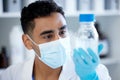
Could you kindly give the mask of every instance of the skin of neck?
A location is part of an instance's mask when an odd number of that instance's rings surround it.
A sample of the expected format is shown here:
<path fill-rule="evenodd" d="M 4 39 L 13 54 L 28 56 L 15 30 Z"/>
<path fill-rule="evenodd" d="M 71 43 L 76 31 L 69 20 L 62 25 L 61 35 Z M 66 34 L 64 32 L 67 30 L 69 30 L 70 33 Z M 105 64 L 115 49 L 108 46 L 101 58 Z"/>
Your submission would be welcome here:
<path fill-rule="evenodd" d="M 61 74 L 62 67 L 61 67 L 54 69 L 51 68 L 38 59 L 37 55 L 35 58 L 33 69 L 33 73 L 35 80 L 58 80 L 59 78 L 60 72 Z"/>

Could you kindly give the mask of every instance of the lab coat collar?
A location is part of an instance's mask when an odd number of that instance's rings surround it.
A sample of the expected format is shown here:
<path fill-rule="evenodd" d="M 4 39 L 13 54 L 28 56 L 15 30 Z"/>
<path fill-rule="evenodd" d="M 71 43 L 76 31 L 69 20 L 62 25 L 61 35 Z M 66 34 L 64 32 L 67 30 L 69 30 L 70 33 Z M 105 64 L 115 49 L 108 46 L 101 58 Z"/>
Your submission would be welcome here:
<path fill-rule="evenodd" d="M 35 55 L 34 55 L 29 59 L 31 60 L 26 61 L 24 64 L 23 70 L 24 70 L 23 76 L 23 80 L 32 80 L 33 67 L 34 63 Z M 26 74 L 27 74 L 27 75 L 26 76 Z"/>

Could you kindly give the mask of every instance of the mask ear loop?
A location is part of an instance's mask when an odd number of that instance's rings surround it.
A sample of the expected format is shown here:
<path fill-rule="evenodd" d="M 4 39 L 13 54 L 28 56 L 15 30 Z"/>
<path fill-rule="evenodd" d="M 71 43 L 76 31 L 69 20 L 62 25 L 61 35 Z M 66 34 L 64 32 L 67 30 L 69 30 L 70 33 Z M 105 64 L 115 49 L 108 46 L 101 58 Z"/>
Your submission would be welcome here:
<path fill-rule="evenodd" d="M 31 40 L 29 41 L 33 41 L 31 42 L 36 45 L 37 46 L 38 46 L 29 36 L 28 34 L 27 37 Z M 35 51 L 35 55 L 40 59 L 40 58 L 35 50 L 33 51 Z"/>
<path fill-rule="evenodd" d="M 33 41 L 31 42 L 37 46 L 39 45 L 35 43 L 29 36 L 28 34 L 27 37 L 31 40 L 29 41 Z"/>

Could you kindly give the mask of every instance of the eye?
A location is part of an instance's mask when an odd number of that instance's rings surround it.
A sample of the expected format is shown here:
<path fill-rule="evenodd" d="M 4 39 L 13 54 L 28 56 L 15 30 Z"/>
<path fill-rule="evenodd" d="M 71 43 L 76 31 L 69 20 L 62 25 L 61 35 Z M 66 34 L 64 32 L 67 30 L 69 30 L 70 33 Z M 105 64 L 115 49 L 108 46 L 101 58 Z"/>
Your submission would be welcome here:
<path fill-rule="evenodd" d="M 66 37 L 66 32 L 67 31 L 63 30 L 59 32 L 59 35 L 62 37 Z"/>
<path fill-rule="evenodd" d="M 48 35 L 44 35 L 43 38 L 47 40 L 49 40 L 53 38 L 53 35 L 51 34 L 46 34 Z"/>

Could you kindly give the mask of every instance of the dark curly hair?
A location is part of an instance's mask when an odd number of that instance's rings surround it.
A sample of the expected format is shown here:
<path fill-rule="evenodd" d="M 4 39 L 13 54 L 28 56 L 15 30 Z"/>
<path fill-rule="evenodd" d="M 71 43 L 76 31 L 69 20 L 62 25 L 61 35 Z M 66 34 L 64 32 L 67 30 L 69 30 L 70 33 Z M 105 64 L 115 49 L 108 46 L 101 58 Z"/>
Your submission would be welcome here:
<path fill-rule="evenodd" d="M 28 6 L 23 8 L 21 14 L 21 19 L 20 17 L 22 28 L 24 33 L 27 34 L 31 35 L 32 32 L 35 26 L 34 19 L 36 18 L 48 16 L 52 13 L 55 12 L 57 12 L 63 15 L 64 17 L 64 13 L 62 7 L 58 6 L 53 0 L 41 0 L 37 1 L 28 5 Z"/>

